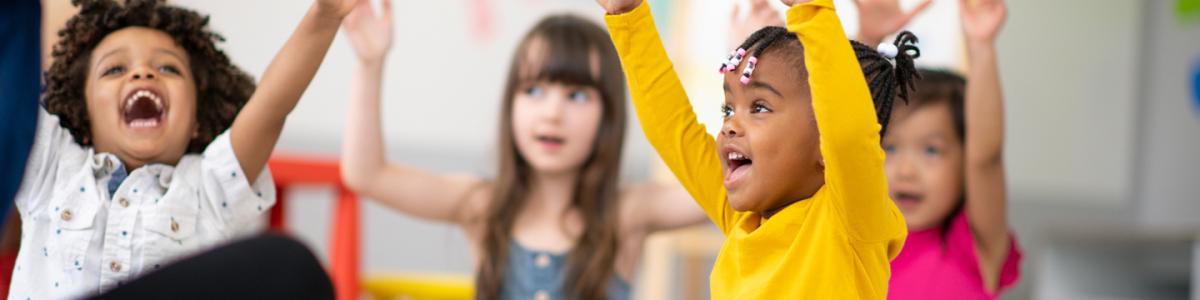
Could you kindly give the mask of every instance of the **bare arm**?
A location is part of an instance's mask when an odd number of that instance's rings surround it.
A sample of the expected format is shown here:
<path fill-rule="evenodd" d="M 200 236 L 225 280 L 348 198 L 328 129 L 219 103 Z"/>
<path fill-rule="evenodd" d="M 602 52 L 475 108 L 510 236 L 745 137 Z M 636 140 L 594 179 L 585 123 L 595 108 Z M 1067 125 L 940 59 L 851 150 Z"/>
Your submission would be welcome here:
<path fill-rule="evenodd" d="M 993 290 L 997 289 L 1001 269 L 1011 247 L 1008 229 L 1005 172 L 1002 156 L 1004 133 L 1003 99 L 994 44 L 996 33 L 1003 24 L 1006 12 L 1003 1 L 997 0 L 985 0 L 972 3 L 965 0 L 961 3 L 964 33 L 966 37 L 969 61 L 968 79 L 965 98 L 966 140 L 966 213 L 975 238 L 976 249 L 980 258 L 980 266 L 986 289 Z"/>
<path fill-rule="evenodd" d="M 281 133 L 287 116 L 295 106 L 317 71 L 337 31 L 338 26 L 355 0 L 321 0 L 314 3 L 286 43 L 267 68 L 258 87 L 236 118 L 230 128 L 230 137 L 233 149 L 247 180 L 252 184 L 263 169 Z"/>
<path fill-rule="evenodd" d="M 754 32 L 768 26 L 776 26 L 781 27 L 785 26 L 783 18 L 781 13 L 770 6 L 767 0 L 750 0 L 746 18 L 739 18 L 741 14 L 740 7 L 736 1 L 731 1 L 732 6 L 730 20 L 730 25 L 729 48 L 733 49 L 737 47 Z"/>
<path fill-rule="evenodd" d="M 480 179 L 469 176 L 445 176 L 402 165 L 390 163 L 385 160 L 380 115 L 380 104 L 384 61 L 392 39 L 392 16 L 390 0 L 384 0 L 382 14 L 376 16 L 367 2 L 362 0 L 346 19 L 344 29 L 358 57 L 355 67 L 341 158 L 343 180 L 350 189 L 361 195 L 374 199 L 403 212 L 418 217 L 462 224 L 466 219 L 462 205 L 470 192 L 481 183 Z"/>
<path fill-rule="evenodd" d="M 627 197 L 632 201 L 626 201 L 634 207 L 632 211 L 636 225 L 648 234 L 656 232 L 676 229 L 704 223 L 708 220 L 706 214 L 683 186 L 673 179 L 670 183 L 649 183 L 630 188 Z"/>
<path fill-rule="evenodd" d="M 912 18 L 927 8 L 933 0 L 923 0 L 913 10 L 906 12 L 901 11 L 898 0 L 853 0 L 858 12 L 858 32 L 856 39 L 864 44 L 875 47 L 887 36 L 898 32 L 910 22 Z"/>

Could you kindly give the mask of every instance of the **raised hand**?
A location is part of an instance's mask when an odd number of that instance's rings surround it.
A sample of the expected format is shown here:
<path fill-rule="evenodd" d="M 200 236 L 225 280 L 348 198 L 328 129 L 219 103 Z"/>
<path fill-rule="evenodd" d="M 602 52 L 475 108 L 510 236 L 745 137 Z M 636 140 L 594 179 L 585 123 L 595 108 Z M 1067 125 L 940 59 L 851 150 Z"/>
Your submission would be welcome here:
<path fill-rule="evenodd" d="M 784 21 L 780 13 L 769 6 L 768 0 L 751 0 L 748 15 L 745 19 L 739 19 L 739 6 L 734 3 L 730 19 L 730 23 L 731 27 L 729 41 L 731 47 L 735 47 L 755 31 L 768 26 L 784 26 Z"/>
<path fill-rule="evenodd" d="M 1002 0 L 961 0 L 960 7 L 961 21 L 965 38 L 967 42 L 976 44 L 981 43 L 990 44 L 995 38 L 1006 19 L 1006 7 Z"/>
<path fill-rule="evenodd" d="M 810 0 L 781 0 L 782 3 L 787 6 L 790 7 L 801 4 L 806 3 L 812 1 Z"/>
<path fill-rule="evenodd" d="M 354 7 L 358 0 L 317 0 L 315 4 L 318 13 L 323 16 L 340 19 L 346 16 Z"/>
<path fill-rule="evenodd" d="M 371 6 L 368 0 L 357 0 L 353 9 L 345 18 L 342 24 L 343 30 L 361 62 L 368 64 L 379 64 L 384 58 L 392 45 L 393 33 L 393 20 L 391 0 L 382 0 L 381 12 L 377 14 Z"/>
<path fill-rule="evenodd" d="M 622 14 L 631 11 L 641 4 L 642 0 L 595 0 L 608 14 Z"/>
<path fill-rule="evenodd" d="M 898 0 L 854 0 L 859 13 L 858 19 L 859 27 L 857 37 L 859 41 L 872 46 L 879 44 L 887 36 L 896 33 L 909 23 L 912 18 L 927 8 L 933 0 L 924 0 L 915 8 L 908 12 L 901 11 Z"/>

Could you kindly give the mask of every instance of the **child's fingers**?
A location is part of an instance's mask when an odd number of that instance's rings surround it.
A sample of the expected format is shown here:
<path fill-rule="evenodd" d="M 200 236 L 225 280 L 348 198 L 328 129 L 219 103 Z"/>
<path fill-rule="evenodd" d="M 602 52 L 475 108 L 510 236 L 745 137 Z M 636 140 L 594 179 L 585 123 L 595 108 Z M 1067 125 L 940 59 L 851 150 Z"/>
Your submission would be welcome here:
<path fill-rule="evenodd" d="M 757 10 L 752 18 L 761 23 L 760 26 L 784 26 L 783 21 L 778 12 L 772 8 L 766 7 L 763 9 Z"/>
<path fill-rule="evenodd" d="M 751 11 L 759 11 L 764 9 L 768 9 L 770 8 L 767 0 L 751 0 L 751 5 L 750 7 Z"/>
<path fill-rule="evenodd" d="M 925 0 L 920 3 L 912 10 L 910 14 L 914 14 L 914 15 L 921 12 L 929 7 L 929 6 L 932 2 L 932 0 Z"/>
<path fill-rule="evenodd" d="M 739 21 L 740 9 L 740 5 L 735 1 L 730 3 L 734 4 L 732 6 L 731 13 L 729 17 L 730 18 L 730 22 L 734 24 L 738 22 Z"/>
<path fill-rule="evenodd" d="M 369 0 L 357 0 L 352 10 L 347 16 L 347 20 L 359 20 L 365 16 L 369 16 L 373 15 L 372 9 L 369 4 Z"/>
<path fill-rule="evenodd" d="M 933 0 L 925 0 L 920 3 L 914 9 L 909 12 L 905 14 L 903 24 L 907 24 L 913 17 L 929 7 Z"/>
<path fill-rule="evenodd" d="M 365 12 L 369 12 L 373 14 L 373 8 L 371 8 L 369 0 L 357 0 L 355 4 L 355 10 L 361 10 Z"/>
<path fill-rule="evenodd" d="M 382 11 L 382 15 L 389 23 L 392 19 L 392 1 L 390 0 L 382 0 L 382 4 L 381 7 Z"/>
<path fill-rule="evenodd" d="M 356 23 L 361 19 L 363 12 L 361 8 L 357 6 L 347 14 L 343 20 L 342 26 L 348 28 L 353 28 Z"/>

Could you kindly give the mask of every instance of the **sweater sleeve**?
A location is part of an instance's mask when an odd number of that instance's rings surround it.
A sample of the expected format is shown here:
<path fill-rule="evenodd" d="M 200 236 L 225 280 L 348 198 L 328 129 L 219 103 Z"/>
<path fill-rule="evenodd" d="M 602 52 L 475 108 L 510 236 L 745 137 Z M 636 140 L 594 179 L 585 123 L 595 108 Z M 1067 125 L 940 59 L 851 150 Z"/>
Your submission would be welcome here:
<path fill-rule="evenodd" d="M 660 39 L 647 3 L 643 1 L 636 9 L 622 15 L 608 15 L 605 19 L 628 81 L 635 109 L 647 139 L 679 181 L 704 210 L 709 218 L 726 234 L 738 215 L 727 202 L 723 181 L 723 175 L 714 138 L 706 132 L 705 127 L 700 124 Z"/>

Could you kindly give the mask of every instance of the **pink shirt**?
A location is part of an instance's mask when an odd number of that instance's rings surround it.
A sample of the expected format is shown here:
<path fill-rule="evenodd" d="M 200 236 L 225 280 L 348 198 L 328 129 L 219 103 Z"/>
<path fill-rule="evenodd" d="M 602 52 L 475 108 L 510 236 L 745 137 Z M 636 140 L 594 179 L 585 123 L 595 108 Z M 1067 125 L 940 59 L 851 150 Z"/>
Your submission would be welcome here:
<path fill-rule="evenodd" d="M 1001 270 L 997 292 L 993 293 L 986 292 L 980 272 L 972 234 L 965 213 L 959 213 L 952 220 L 943 238 L 942 226 L 910 233 L 901 252 L 891 263 L 892 275 L 889 281 L 889 292 L 888 299 L 996 299 L 999 294 L 1013 285 L 1018 279 L 1021 254 L 1015 238 L 1011 238 L 1010 249 Z"/>

